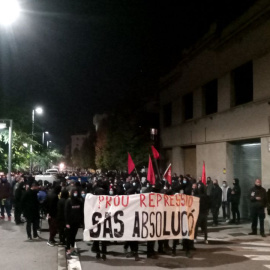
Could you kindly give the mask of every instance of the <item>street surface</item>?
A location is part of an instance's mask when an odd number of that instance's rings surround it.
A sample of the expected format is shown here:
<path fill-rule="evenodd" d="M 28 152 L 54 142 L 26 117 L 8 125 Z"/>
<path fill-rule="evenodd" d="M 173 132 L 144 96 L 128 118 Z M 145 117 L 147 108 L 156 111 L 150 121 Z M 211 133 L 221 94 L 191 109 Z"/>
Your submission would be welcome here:
<path fill-rule="evenodd" d="M 202 243 L 201 236 L 195 246 L 197 250 L 192 252 L 193 258 L 186 258 L 184 253 L 181 249 L 181 245 L 178 246 L 177 256 L 173 257 L 170 255 L 162 255 L 156 260 L 146 258 L 146 244 L 142 242 L 139 246 L 139 255 L 141 260 L 137 262 L 131 258 L 127 259 L 123 252 L 123 245 L 112 243 L 108 246 L 108 253 L 106 261 L 96 259 L 95 254 L 91 252 L 91 244 L 81 241 L 82 237 L 82 229 L 80 229 L 77 238 L 77 246 L 81 256 L 68 261 L 69 269 L 77 270 L 81 269 L 102 270 L 114 270 L 129 267 L 130 270 L 145 267 L 149 270 L 160 269 L 174 269 L 178 268 L 193 269 L 218 269 L 223 270 L 260 269 L 270 269 L 270 236 L 263 238 L 260 235 L 256 236 L 251 236 L 247 235 L 250 230 L 250 224 L 248 223 L 237 225 L 227 225 L 224 223 L 219 226 L 209 228 L 209 244 L 207 245 Z M 46 244 L 48 237 L 48 227 L 46 219 L 43 222 L 43 229 L 41 235 L 42 239 L 28 242 L 25 230 L 25 225 L 16 226 L 12 218 L 12 222 L 0 220 L 0 269 L 11 270 L 59 270 L 66 269 L 66 263 L 64 259 L 64 248 L 50 247 Z M 266 232 L 269 236 L 269 226 L 267 223 L 266 228 Z"/>

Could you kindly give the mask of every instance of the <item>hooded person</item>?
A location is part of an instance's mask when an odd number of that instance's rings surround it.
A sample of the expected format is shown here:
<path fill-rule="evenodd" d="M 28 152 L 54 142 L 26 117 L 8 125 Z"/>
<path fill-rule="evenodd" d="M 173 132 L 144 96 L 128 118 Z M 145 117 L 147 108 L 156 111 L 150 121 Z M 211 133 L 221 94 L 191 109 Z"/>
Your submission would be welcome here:
<path fill-rule="evenodd" d="M 0 187 L 0 194 L 1 212 L 1 219 L 4 219 L 5 217 L 4 213 L 6 211 L 8 218 L 9 221 L 11 221 L 11 196 L 12 192 L 10 184 L 7 182 L 7 178 L 5 177 L 4 176 L 1 180 Z"/>
<path fill-rule="evenodd" d="M 37 233 L 38 228 L 39 224 L 39 203 L 37 195 L 39 187 L 37 183 L 38 182 L 33 182 L 31 188 L 30 188 L 23 194 L 21 204 L 23 213 L 27 223 L 26 226 L 26 230 L 28 238 L 28 240 L 32 241 L 32 236 L 31 227 L 33 227 L 33 237 L 34 239 L 38 239 L 39 237 Z"/>
<path fill-rule="evenodd" d="M 23 223 L 22 219 L 21 218 L 22 211 L 21 202 L 23 195 L 25 191 L 25 183 L 23 182 L 19 182 L 18 186 L 15 191 L 14 202 L 15 205 L 14 210 L 14 216 L 16 225 Z"/>
<path fill-rule="evenodd" d="M 59 242 L 58 246 L 64 246 L 66 243 L 66 236 L 65 229 L 66 225 L 65 218 L 65 205 L 66 201 L 69 197 L 69 193 L 68 190 L 64 189 L 61 191 L 61 195 L 59 200 L 57 204 L 57 221 L 58 225 L 59 237 L 60 242 Z"/>
<path fill-rule="evenodd" d="M 45 210 L 48 215 L 49 233 L 49 239 L 47 243 L 47 245 L 51 246 L 52 247 L 56 245 L 55 237 L 58 231 L 57 216 L 57 206 L 59 198 L 58 196 L 61 190 L 61 186 L 55 186 L 51 192 L 49 192 L 44 202 Z"/>
<path fill-rule="evenodd" d="M 239 224 L 240 222 L 240 214 L 239 207 L 241 195 L 241 189 L 239 183 L 239 179 L 237 178 L 236 177 L 233 181 L 233 186 L 231 190 L 231 197 L 230 195 L 231 205 L 232 218 L 229 223 L 230 224 Z"/>
<path fill-rule="evenodd" d="M 66 224 L 67 240 L 67 256 L 78 256 L 78 254 L 75 250 L 74 248 L 75 244 L 75 239 L 79 228 L 83 222 L 84 215 L 83 210 L 83 203 L 81 199 L 80 189 L 78 188 L 74 188 L 76 189 L 72 189 L 71 193 L 70 198 L 66 200 L 65 207 L 65 220 Z"/>

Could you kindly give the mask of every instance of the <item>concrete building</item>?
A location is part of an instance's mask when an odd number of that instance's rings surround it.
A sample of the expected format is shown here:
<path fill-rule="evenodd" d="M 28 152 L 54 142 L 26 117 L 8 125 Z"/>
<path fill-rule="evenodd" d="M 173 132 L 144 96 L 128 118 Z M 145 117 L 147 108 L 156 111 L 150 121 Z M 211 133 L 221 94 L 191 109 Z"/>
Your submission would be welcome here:
<path fill-rule="evenodd" d="M 196 45 L 185 53 L 177 68 L 161 80 L 160 104 L 161 134 L 161 145 L 166 163 L 172 162 L 172 172 L 184 174 L 189 173 L 195 177 L 200 177 L 204 160 L 206 165 L 206 174 L 213 179 L 218 179 L 220 184 L 225 179 L 231 185 L 232 179 L 236 177 L 240 179 L 242 191 L 241 210 L 243 217 L 248 216 L 249 190 L 253 185 L 256 178 L 261 178 L 263 185 L 266 189 L 270 188 L 270 1 L 263 0 L 258 2 L 244 14 L 221 31 L 217 31 L 214 25 L 210 30 Z"/>
<path fill-rule="evenodd" d="M 81 150 L 81 148 L 85 139 L 87 138 L 87 134 L 83 135 L 85 134 L 80 134 L 78 135 L 72 135 L 71 138 L 71 155 L 73 154 L 75 149 Z"/>

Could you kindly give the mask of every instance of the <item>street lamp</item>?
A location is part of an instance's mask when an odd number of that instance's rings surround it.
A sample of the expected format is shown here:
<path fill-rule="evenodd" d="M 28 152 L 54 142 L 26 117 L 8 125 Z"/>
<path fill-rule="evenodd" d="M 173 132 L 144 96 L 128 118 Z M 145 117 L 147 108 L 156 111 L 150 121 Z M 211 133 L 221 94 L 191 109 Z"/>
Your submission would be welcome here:
<path fill-rule="evenodd" d="M 49 147 L 49 143 L 52 143 L 52 141 L 47 141 L 47 149 Z"/>
<path fill-rule="evenodd" d="M 3 123 L 0 124 L 0 129 L 4 129 L 6 128 L 6 124 L 5 122 L 9 121 L 9 140 L 8 157 L 8 180 L 10 184 L 11 182 L 11 171 L 12 155 L 12 132 L 13 120 L 11 119 L 0 119 Z"/>
<path fill-rule="evenodd" d="M 42 133 L 42 145 L 44 145 L 45 138 L 45 134 L 50 134 L 48 133 L 50 132 L 46 131 Z"/>
<path fill-rule="evenodd" d="M 0 0 L 0 24 L 4 26 L 6 26 L 10 25 L 15 21 L 16 21 L 19 16 L 21 9 L 19 4 L 17 0 Z"/>
<path fill-rule="evenodd" d="M 41 114 L 43 113 L 43 109 L 40 107 L 38 107 L 32 110 L 32 141 L 34 138 L 34 125 L 35 115 L 35 111 L 37 114 Z M 32 157 L 30 157 L 30 170 L 32 173 Z M 31 143 L 30 148 L 30 153 L 34 152 L 33 151 L 33 146 Z"/>

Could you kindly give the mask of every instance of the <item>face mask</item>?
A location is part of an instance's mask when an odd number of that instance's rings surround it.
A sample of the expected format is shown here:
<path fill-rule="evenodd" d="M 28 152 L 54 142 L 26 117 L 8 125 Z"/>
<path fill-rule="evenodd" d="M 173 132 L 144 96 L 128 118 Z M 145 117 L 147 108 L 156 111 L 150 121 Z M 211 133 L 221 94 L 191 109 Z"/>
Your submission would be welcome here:
<path fill-rule="evenodd" d="M 226 184 L 223 184 L 223 187 L 226 187 Z"/>
<path fill-rule="evenodd" d="M 79 195 L 76 193 L 74 193 L 73 196 L 76 197 Z"/>
<path fill-rule="evenodd" d="M 87 194 L 81 194 L 84 199 L 86 195 Z"/>
<path fill-rule="evenodd" d="M 185 180 L 183 180 L 183 183 L 186 184 L 188 182 Z"/>
<path fill-rule="evenodd" d="M 136 186 L 136 183 L 134 181 L 133 186 Z"/>
<path fill-rule="evenodd" d="M 147 184 L 147 188 L 148 187 L 151 185 Z"/>
<path fill-rule="evenodd" d="M 113 191 L 111 189 L 109 192 L 110 195 L 113 195 Z"/>
<path fill-rule="evenodd" d="M 164 186 L 164 189 L 167 190 L 167 188 L 168 187 Z"/>

